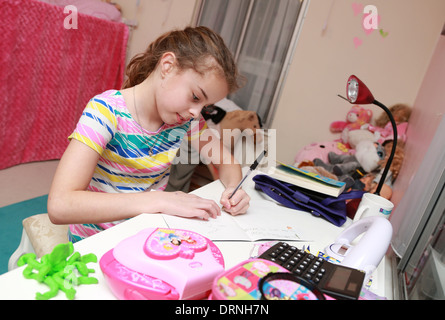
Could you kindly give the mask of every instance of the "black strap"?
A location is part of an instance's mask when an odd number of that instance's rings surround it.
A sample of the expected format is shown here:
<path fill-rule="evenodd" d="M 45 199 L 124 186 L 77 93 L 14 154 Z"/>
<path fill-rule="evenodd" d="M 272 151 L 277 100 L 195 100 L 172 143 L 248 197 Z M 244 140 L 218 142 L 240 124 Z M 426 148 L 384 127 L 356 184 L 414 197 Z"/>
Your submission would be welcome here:
<path fill-rule="evenodd" d="M 321 291 L 316 284 L 308 280 L 296 275 L 292 273 L 280 272 L 270 272 L 258 282 L 258 286 L 261 294 L 261 300 L 267 300 L 264 294 L 263 290 L 263 286 L 267 283 L 274 280 L 285 280 L 294 282 L 299 284 L 305 287 L 311 291 L 315 295 L 318 300 L 325 300 L 325 297 Z"/>

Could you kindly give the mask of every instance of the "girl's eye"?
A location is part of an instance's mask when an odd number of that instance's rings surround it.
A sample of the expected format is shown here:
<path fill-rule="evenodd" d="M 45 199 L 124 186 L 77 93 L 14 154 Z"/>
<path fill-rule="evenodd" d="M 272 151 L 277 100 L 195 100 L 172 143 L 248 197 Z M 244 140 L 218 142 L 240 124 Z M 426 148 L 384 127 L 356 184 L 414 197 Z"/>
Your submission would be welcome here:
<path fill-rule="evenodd" d="M 195 101 L 199 101 L 199 99 L 194 93 L 193 95 L 193 100 Z"/>

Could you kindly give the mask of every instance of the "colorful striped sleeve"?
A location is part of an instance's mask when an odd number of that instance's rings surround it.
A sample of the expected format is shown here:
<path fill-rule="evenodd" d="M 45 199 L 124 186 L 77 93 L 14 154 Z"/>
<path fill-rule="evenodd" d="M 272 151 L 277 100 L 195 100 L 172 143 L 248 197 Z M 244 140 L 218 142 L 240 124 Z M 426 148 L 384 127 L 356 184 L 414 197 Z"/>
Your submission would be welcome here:
<path fill-rule="evenodd" d="M 74 132 L 70 135 L 69 139 L 75 139 L 84 143 L 102 155 L 109 141 L 112 140 L 115 134 L 117 126 L 117 122 L 115 113 L 113 107 L 104 100 L 99 97 L 95 97 L 89 101 L 82 114 Z"/>

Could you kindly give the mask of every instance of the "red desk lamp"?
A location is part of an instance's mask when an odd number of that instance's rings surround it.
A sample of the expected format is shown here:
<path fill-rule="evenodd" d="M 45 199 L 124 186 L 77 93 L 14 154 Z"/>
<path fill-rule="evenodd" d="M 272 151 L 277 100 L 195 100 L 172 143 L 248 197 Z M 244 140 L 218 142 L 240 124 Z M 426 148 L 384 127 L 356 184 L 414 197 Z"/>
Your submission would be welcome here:
<path fill-rule="evenodd" d="M 385 166 L 384 170 L 382 174 L 377 188 L 375 194 L 379 195 L 382 187 L 385 181 L 391 164 L 393 160 L 396 148 L 398 135 L 397 130 L 397 126 L 390 110 L 384 105 L 378 101 L 374 99 L 373 95 L 364 83 L 354 75 L 351 75 L 347 82 L 346 92 L 347 98 L 345 98 L 340 95 L 339 96 L 344 99 L 348 101 L 352 104 L 374 104 L 378 106 L 384 110 L 388 116 L 391 122 L 393 130 L 393 143 L 391 153 Z"/>

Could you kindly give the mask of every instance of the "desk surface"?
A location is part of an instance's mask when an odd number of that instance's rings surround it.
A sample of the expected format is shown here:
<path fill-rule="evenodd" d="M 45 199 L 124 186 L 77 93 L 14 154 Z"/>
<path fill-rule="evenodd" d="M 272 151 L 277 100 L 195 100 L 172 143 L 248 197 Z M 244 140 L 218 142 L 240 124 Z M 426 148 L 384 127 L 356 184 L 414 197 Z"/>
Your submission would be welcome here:
<path fill-rule="evenodd" d="M 75 244 L 74 249 L 81 254 L 95 253 L 99 260 L 104 253 L 116 246 L 120 241 L 146 228 L 167 227 L 164 220 L 160 214 L 142 214 L 136 217 Z M 308 213 L 298 212 L 295 217 L 304 229 L 310 230 L 314 241 L 308 242 L 295 242 L 294 244 L 299 247 L 310 244 L 312 251 L 322 250 L 329 244 L 333 242 L 338 234 L 351 224 L 350 218 L 342 227 L 337 227 L 322 219 L 314 217 Z M 0 299 L 35 299 L 35 292 L 46 292 L 48 287 L 33 280 L 25 279 L 22 274 L 23 266 L 0 276 Z M 226 269 L 230 268 L 251 256 L 255 243 L 244 241 L 216 241 L 215 243 L 222 252 L 224 258 Z M 96 270 L 94 276 L 99 280 L 99 284 L 93 285 L 82 285 L 77 287 L 76 299 L 115 299 L 106 283 L 98 263 L 91 263 L 87 265 Z M 392 299 L 391 291 L 388 285 L 388 268 L 384 260 L 373 274 L 374 280 L 370 290 L 378 295 Z M 223 187 L 218 180 L 192 192 L 198 195 L 215 200 L 218 204 Z M 256 191 L 251 178 L 243 186 L 244 190 L 251 196 L 252 200 L 267 199 L 265 195 Z M 65 295 L 60 291 L 55 299 L 65 299 Z"/>

